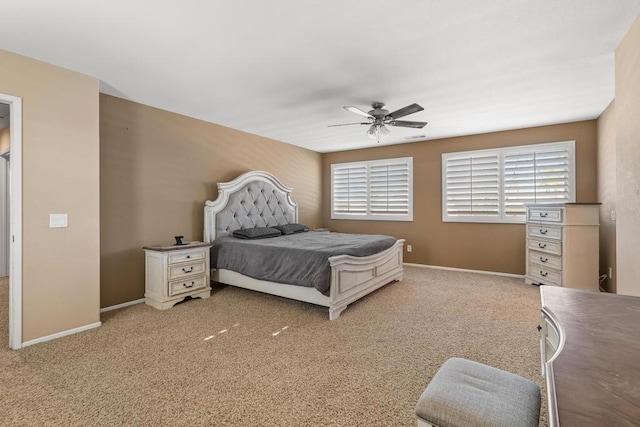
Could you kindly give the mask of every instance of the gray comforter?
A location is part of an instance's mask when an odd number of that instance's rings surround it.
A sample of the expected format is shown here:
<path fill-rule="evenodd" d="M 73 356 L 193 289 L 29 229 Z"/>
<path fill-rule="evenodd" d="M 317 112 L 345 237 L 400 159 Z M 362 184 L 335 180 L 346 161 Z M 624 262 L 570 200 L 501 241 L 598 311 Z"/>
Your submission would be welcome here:
<path fill-rule="evenodd" d="M 244 240 L 232 237 L 217 238 L 211 249 L 211 267 L 234 271 L 253 278 L 267 281 L 313 287 L 325 295 L 329 295 L 330 289 L 331 271 L 328 261 L 330 257 L 344 254 L 361 257 L 381 252 L 393 246 L 397 241 L 394 237 L 379 235 L 307 232 L 256 240 Z"/>

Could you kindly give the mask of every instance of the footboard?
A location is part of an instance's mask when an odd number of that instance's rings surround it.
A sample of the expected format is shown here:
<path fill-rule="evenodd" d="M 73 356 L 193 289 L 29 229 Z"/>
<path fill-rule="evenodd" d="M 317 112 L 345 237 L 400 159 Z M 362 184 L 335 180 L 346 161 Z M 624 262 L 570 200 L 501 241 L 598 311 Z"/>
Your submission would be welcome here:
<path fill-rule="evenodd" d="M 347 305 L 391 282 L 402 280 L 403 274 L 403 250 L 404 240 L 400 239 L 390 248 L 380 253 L 365 257 L 357 257 L 346 255 L 341 255 L 328 258 L 332 271 L 330 297 L 330 319 L 334 321 L 347 306 Z"/>

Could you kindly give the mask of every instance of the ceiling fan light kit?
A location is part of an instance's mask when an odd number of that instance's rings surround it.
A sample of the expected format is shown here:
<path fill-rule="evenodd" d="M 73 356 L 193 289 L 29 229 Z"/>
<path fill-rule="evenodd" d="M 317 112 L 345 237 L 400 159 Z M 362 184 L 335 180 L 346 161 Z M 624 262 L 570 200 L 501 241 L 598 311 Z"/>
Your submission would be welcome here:
<path fill-rule="evenodd" d="M 370 126 L 366 133 L 369 137 L 379 142 L 382 139 L 389 136 L 390 132 L 387 126 L 406 127 L 419 129 L 425 126 L 428 122 L 406 121 L 395 120 L 397 119 L 423 110 L 423 107 L 415 103 L 390 113 L 384 108 L 385 104 L 377 102 L 373 102 L 371 111 L 366 112 L 354 106 L 344 106 L 343 109 L 359 115 L 368 119 L 368 122 L 360 123 L 354 123 L 331 125 L 329 127 L 353 125 L 365 125 Z"/>
<path fill-rule="evenodd" d="M 384 124 L 373 124 L 369 129 L 366 134 L 371 138 L 378 141 L 389 136 L 390 132 L 386 127 Z"/>

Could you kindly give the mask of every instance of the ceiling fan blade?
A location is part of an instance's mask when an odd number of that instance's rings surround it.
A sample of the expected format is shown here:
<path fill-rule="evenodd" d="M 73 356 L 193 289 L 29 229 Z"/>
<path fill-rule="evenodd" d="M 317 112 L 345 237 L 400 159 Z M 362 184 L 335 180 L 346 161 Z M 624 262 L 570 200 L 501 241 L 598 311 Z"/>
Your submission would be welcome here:
<path fill-rule="evenodd" d="M 426 124 L 427 126 L 427 122 L 407 121 L 402 121 L 394 120 L 390 122 L 387 124 L 394 126 L 400 127 L 419 128 L 423 128 Z"/>
<path fill-rule="evenodd" d="M 354 113 L 360 115 L 369 119 L 375 119 L 373 116 L 366 112 L 356 107 L 352 106 L 344 106 L 343 108 L 346 110 Z"/>
<path fill-rule="evenodd" d="M 410 105 L 390 113 L 385 116 L 394 119 L 402 117 L 424 110 L 424 108 L 419 105 L 415 103 Z"/>
<path fill-rule="evenodd" d="M 328 127 L 337 127 L 341 126 L 358 125 L 370 125 L 370 123 L 347 123 L 345 124 L 340 124 L 328 125 Z"/>

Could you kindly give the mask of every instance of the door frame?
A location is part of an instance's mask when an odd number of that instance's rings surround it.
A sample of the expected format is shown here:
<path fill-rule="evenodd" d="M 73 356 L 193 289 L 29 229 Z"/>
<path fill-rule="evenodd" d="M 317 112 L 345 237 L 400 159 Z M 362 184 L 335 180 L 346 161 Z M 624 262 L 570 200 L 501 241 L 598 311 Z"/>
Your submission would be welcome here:
<path fill-rule="evenodd" d="M 10 236 L 9 299 L 9 346 L 13 349 L 20 349 L 22 345 L 22 307 L 22 195 L 22 98 L 0 93 L 0 102 L 10 105 L 10 150 L 11 154 L 10 177 Z"/>

